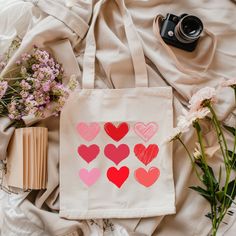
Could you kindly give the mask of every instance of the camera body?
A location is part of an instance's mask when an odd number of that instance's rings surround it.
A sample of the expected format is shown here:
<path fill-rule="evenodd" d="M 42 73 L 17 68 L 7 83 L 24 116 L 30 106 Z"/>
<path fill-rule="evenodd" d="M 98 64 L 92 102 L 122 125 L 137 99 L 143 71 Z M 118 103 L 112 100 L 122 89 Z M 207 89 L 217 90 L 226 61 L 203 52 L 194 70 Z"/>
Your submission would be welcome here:
<path fill-rule="evenodd" d="M 191 52 L 196 48 L 198 40 L 203 29 L 203 25 L 200 19 L 194 16 L 189 15 L 187 14 L 183 14 L 179 16 L 177 16 L 173 14 L 168 13 L 166 17 L 163 20 L 161 25 L 160 34 L 163 40 L 168 44 L 181 49 Z"/>

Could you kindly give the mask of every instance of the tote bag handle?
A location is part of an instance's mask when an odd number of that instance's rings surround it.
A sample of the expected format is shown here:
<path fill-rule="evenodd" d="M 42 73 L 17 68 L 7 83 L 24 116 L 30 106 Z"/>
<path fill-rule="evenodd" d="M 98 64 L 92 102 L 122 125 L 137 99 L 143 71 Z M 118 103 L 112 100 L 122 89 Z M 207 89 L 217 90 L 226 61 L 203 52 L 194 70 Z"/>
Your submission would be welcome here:
<path fill-rule="evenodd" d="M 207 35 L 212 39 L 212 46 L 210 52 L 208 53 L 208 57 L 205 64 L 204 64 L 200 70 L 197 70 L 199 71 L 189 69 L 183 66 L 182 65 L 178 59 L 175 54 L 169 46 L 165 43 L 160 34 L 160 24 L 164 17 L 161 15 L 157 15 L 154 20 L 153 23 L 153 31 L 159 41 L 164 48 L 168 53 L 172 59 L 173 59 L 178 70 L 184 73 L 191 75 L 202 74 L 206 72 L 209 68 L 213 60 L 216 49 L 217 43 L 217 39 L 215 35 L 209 31 L 205 29 L 204 30 Z"/>
<path fill-rule="evenodd" d="M 135 77 L 135 87 L 148 87 L 148 78 L 146 64 L 142 45 L 137 32 L 134 25 L 131 17 L 125 5 L 124 0 L 115 0 L 118 6 L 121 13 L 124 24 L 125 32 L 127 39 L 130 52 L 133 64 Z M 83 67 L 82 88 L 89 89 L 93 89 L 95 80 L 95 68 L 96 46 L 96 41 L 95 37 L 94 30 L 98 16 L 102 6 L 107 0 L 101 0 L 94 6 L 94 14 L 92 20 L 86 39 L 86 45 L 84 57 Z"/>

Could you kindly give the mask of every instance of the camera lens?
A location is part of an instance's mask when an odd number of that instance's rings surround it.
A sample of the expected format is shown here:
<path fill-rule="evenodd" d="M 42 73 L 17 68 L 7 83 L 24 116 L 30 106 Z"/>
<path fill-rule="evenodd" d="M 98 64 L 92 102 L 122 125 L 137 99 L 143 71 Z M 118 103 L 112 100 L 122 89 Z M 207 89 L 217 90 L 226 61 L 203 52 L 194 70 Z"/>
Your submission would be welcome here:
<path fill-rule="evenodd" d="M 203 24 L 201 20 L 197 17 L 192 15 L 186 15 L 179 21 L 175 28 L 175 35 L 178 40 L 183 43 L 191 43 L 197 40 L 200 36 L 203 30 Z"/>

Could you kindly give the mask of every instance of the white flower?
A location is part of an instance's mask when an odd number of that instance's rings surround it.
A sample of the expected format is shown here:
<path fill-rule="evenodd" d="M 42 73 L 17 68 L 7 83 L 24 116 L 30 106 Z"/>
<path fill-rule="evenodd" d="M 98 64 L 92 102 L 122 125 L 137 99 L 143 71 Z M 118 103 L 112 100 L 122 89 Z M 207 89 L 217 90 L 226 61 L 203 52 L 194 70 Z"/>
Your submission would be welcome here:
<path fill-rule="evenodd" d="M 80 85 L 75 75 L 73 75 L 75 74 L 71 75 L 68 85 L 69 90 L 73 91 L 78 88 L 79 90 L 80 86 Z"/>
<path fill-rule="evenodd" d="M 203 107 L 205 108 L 202 108 L 196 111 L 192 111 L 194 112 L 190 111 L 189 114 L 190 118 L 192 121 L 193 122 L 198 119 L 202 119 L 206 117 L 210 112 L 210 111 L 207 107 Z"/>
<path fill-rule="evenodd" d="M 190 127 L 192 124 L 192 120 L 190 119 L 191 117 L 190 118 L 189 113 L 185 113 L 185 114 L 178 117 L 177 127 L 179 128 L 182 133 L 188 132 Z"/>
<path fill-rule="evenodd" d="M 209 101 L 211 103 L 215 103 L 217 102 L 216 95 L 216 88 L 206 87 L 199 90 L 199 91 L 192 96 L 189 102 L 189 107 L 191 111 L 197 111 L 202 108 L 204 107 L 204 103 L 205 101 Z"/>
<path fill-rule="evenodd" d="M 236 88 L 236 78 L 234 79 L 229 79 L 222 82 L 221 85 L 223 87 L 231 87 Z"/>
<path fill-rule="evenodd" d="M 202 155 L 200 151 L 196 148 L 195 148 L 193 153 L 193 157 L 196 159 L 201 159 Z"/>
<path fill-rule="evenodd" d="M 176 137 L 180 137 L 182 133 L 181 132 L 179 128 L 177 127 L 173 129 L 171 134 L 170 135 L 163 143 L 164 144 L 168 143 L 175 140 L 176 139 L 178 138 Z"/>

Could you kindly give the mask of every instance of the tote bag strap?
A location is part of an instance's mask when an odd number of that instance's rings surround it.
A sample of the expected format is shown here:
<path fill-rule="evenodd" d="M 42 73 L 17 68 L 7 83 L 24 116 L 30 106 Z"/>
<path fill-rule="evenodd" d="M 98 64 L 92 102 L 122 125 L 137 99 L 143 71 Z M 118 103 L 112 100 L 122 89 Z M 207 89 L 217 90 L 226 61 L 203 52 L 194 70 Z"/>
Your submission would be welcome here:
<path fill-rule="evenodd" d="M 125 31 L 130 51 L 134 69 L 135 79 L 135 87 L 148 87 L 148 78 L 147 71 L 143 49 L 142 45 L 137 32 L 134 25 L 131 17 L 125 5 L 124 0 L 115 0 L 118 6 L 121 13 L 124 24 Z M 82 88 L 90 89 L 94 89 L 95 75 L 95 68 L 96 46 L 96 41 L 95 37 L 94 30 L 99 13 L 102 6 L 107 0 L 101 0 L 94 6 L 94 13 L 90 27 L 86 39 L 86 45 L 84 57 L 83 67 Z"/>
<path fill-rule="evenodd" d="M 206 34 L 210 37 L 212 41 L 212 45 L 211 49 L 208 54 L 208 57 L 205 64 L 201 67 L 203 69 L 197 70 L 199 71 L 189 69 L 181 65 L 180 61 L 178 59 L 175 54 L 169 46 L 165 43 L 160 34 L 160 24 L 164 17 L 161 15 L 157 15 L 154 20 L 153 23 L 153 31 L 159 41 L 170 56 L 174 61 L 176 66 L 181 72 L 192 75 L 201 74 L 206 72 L 210 66 L 213 60 L 216 49 L 217 43 L 217 39 L 215 35 L 209 31 L 205 29 L 204 30 Z"/>

